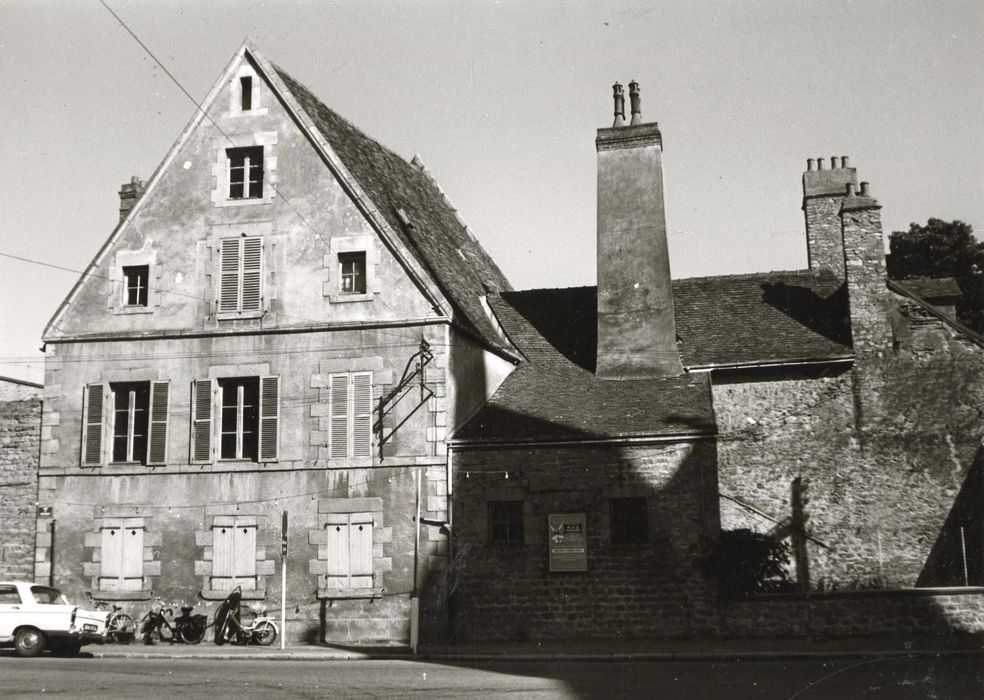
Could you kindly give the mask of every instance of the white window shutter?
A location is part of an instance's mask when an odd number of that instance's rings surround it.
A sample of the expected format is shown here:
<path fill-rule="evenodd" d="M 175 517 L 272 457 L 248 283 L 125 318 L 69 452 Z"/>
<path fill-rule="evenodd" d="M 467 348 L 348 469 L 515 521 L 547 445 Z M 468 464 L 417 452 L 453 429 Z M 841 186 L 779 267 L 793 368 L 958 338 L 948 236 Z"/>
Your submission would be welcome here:
<path fill-rule="evenodd" d="M 192 432 L 191 441 L 191 463 L 208 463 L 212 461 L 213 409 L 213 380 L 196 380 L 192 385 L 191 428 Z"/>
<path fill-rule="evenodd" d="M 102 464 L 104 421 L 104 384 L 90 384 L 85 387 L 83 402 L 84 417 L 83 424 L 82 449 L 82 466 L 97 466 Z"/>
<path fill-rule="evenodd" d="M 262 306 L 262 238 L 256 237 L 242 239 L 243 246 L 242 259 L 242 282 L 241 311 L 259 311 Z"/>
<path fill-rule="evenodd" d="M 352 456 L 357 457 L 372 457 L 372 373 L 366 372 L 352 375 L 353 400 L 352 404 L 353 412 L 352 426 L 353 438 L 352 437 L 353 447 Z"/>
<path fill-rule="evenodd" d="M 220 291 L 219 312 L 237 312 L 240 308 L 241 270 L 241 238 L 229 238 L 221 240 L 220 255 Z"/>
<path fill-rule="evenodd" d="M 279 428 L 279 400 L 280 396 L 279 385 L 279 376 L 265 376 L 260 378 L 259 433 L 259 461 L 274 461 L 278 460 Z"/>
<path fill-rule="evenodd" d="M 234 526 L 213 526 L 212 537 L 212 568 L 211 587 L 216 590 L 229 590 L 235 587 L 234 578 L 235 569 L 234 562 L 235 541 Z"/>
<path fill-rule="evenodd" d="M 350 517 L 350 586 L 354 588 L 371 588 L 373 571 L 373 521 L 371 513 L 352 513 Z"/>
<path fill-rule="evenodd" d="M 147 442 L 147 464 L 166 464 L 167 429 L 169 402 L 169 382 L 163 382 L 151 382 L 151 387 L 149 407 L 150 411 L 148 427 L 149 433 L 149 438 Z"/>
<path fill-rule="evenodd" d="M 326 588 L 350 588 L 350 562 L 349 521 L 348 514 L 329 514 L 326 526 L 327 539 Z"/>
<path fill-rule="evenodd" d="M 143 574 L 144 524 L 142 519 L 127 519 L 122 529 L 122 552 L 121 573 L 121 590 L 141 590 L 143 586 Z"/>
<path fill-rule="evenodd" d="M 103 590 L 119 590 L 123 571 L 124 544 L 121 523 L 118 521 L 112 525 L 104 526 L 101 530 L 100 565 L 100 576 L 99 587 Z"/>
<path fill-rule="evenodd" d="M 330 429 L 329 433 L 330 453 L 331 458 L 344 458 L 348 456 L 349 424 L 349 374 L 334 374 L 329 376 L 330 412 Z"/>
<path fill-rule="evenodd" d="M 256 526 L 236 524 L 233 534 L 233 561 L 234 585 L 240 585 L 245 590 L 255 589 L 256 578 Z"/>

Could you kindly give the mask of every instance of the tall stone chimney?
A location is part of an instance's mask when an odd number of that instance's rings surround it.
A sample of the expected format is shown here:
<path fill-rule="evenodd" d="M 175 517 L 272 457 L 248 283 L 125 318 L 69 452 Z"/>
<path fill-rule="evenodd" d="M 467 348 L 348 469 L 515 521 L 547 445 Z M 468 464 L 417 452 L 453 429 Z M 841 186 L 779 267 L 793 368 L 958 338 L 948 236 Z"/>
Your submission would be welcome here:
<path fill-rule="evenodd" d="M 146 182 L 141 180 L 136 176 L 132 176 L 130 182 L 122 184 L 119 192 L 120 202 L 120 206 L 119 210 L 120 216 L 119 221 L 122 222 L 133 208 L 146 189 Z"/>
<path fill-rule="evenodd" d="M 805 216 L 809 266 L 811 270 L 826 268 L 832 270 L 841 278 L 844 274 L 844 259 L 839 211 L 849 183 L 857 184 L 856 169 L 848 166 L 848 156 L 830 158 L 830 169 L 825 168 L 824 158 L 808 159 L 807 168 L 803 175 L 803 209 Z"/>
<path fill-rule="evenodd" d="M 683 372 L 677 346 L 665 216 L 661 134 L 656 122 L 642 123 L 639 87 L 634 81 L 629 84 L 632 115 L 630 126 L 620 125 L 621 85 L 614 85 L 616 125 L 597 131 L 597 238 L 598 320 L 597 376 L 607 379 L 633 379 L 677 375 Z"/>

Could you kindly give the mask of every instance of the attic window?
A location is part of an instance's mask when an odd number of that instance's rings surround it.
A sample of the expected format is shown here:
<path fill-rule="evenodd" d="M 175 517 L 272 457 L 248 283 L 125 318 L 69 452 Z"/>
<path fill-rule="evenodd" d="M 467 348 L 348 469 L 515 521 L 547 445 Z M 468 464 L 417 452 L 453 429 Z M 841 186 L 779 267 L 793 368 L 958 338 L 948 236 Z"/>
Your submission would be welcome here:
<path fill-rule="evenodd" d="M 124 285 L 123 294 L 123 302 L 124 306 L 133 307 L 148 307 L 149 265 L 138 265 L 136 266 L 123 266 Z"/>
<path fill-rule="evenodd" d="M 241 111 L 250 111 L 252 108 L 252 76 L 242 76 L 240 79 L 240 107 Z"/>
<path fill-rule="evenodd" d="M 366 255 L 365 251 L 339 253 L 338 257 L 340 272 L 340 292 L 344 294 L 366 294 Z"/>
<path fill-rule="evenodd" d="M 243 199 L 257 199 L 263 197 L 263 146 L 253 146 L 242 148 L 230 148 L 226 151 L 228 160 L 229 172 L 229 198 L 234 200 Z"/>

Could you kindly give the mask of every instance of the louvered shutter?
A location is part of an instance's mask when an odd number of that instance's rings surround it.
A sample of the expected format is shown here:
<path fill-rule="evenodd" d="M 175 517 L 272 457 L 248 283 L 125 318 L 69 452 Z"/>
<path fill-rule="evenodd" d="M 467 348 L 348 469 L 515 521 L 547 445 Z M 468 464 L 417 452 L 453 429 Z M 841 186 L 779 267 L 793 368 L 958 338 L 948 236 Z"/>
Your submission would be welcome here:
<path fill-rule="evenodd" d="M 260 377 L 259 436 L 259 461 L 274 461 L 278 459 L 279 426 L 279 377 L 275 376 Z"/>
<path fill-rule="evenodd" d="M 235 569 L 234 564 L 235 541 L 234 526 L 227 525 L 213 527 L 212 538 L 212 568 L 211 587 L 216 590 L 229 590 L 235 587 L 234 578 Z"/>
<path fill-rule="evenodd" d="M 365 373 L 357 373 L 352 376 L 352 404 L 353 412 L 352 427 L 353 457 L 371 457 L 372 395 L 372 373 Z"/>
<path fill-rule="evenodd" d="M 143 575 L 144 523 L 142 518 L 138 519 L 125 519 L 122 531 L 122 558 L 120 575 L 121 579 L 120 588 L 124 590 L 141 590 L 143 586 Z"/>
<path fill-rule="evenodd" d="M 261 309 L 262 299 L 262 238 L 257 237 L 243 238 L 241 307 L 241 311 L 257 311 Z"/>
<path fill-rule="evenodd" d="M 147 464 L 164 464 L 166 460 L 167 428 L 169 403 L 169 382 L 151 382 L 150 405 L 150 411 L 148 427 L 149 435 L 147 450 Z"/>
<path fill-rule="evenodd" d="M 256 527 L 252 525 L 244 525 L 237 523 L 233 535 L 233 557 L 234 585 L 240 585 L 245 590 L 255 590 L 256 577 Z"/>
<path fill-rule="evenodd" d="M 241 251 L 241 239 L 235 238 L 221 240 L 220 259 L 220 291 L 219 312 L 235 312 L 239 310 L 240 301 L 241 275 L 240 255 Z"/>
<path fill-rule="evenodd" d="M 99 466 L 102 462 L 104 421 L 104 384 L 89 384 L 85 389 L 83 401 L 84 411 L 82 443 L 82 466 Z"/>
<path fill-rule="evenodd" d="M 212 380 L 196 380 L 192 386 L 192 418 L 191 459 L 192 463 L 207 463 L 212 461 L 213 409 Z"/>
<path fill-rule="evenodd" d="M 329 435 L 330 449 L 330 457 L 335 458 L 344 458 L 348 456 L 349 394 L 349 376 L 345 374 L 334 374 L 329 377 L 330 389 L 330 431 Z"/>
<path fill-rule="evenodd" d="M 373 522 L 371 513 L 354 513 L 350 515 L 349 537 L 350 553 L 350 588 L 372 588 L 373 560 Z"/>
<path fill-rule="evenodd" d="M 349 519 L 348 514 L 329 514 L 326 525 L 327 540 L 326 583 L 326 588 L 350 588 L 350 566 Z"/>
<path fill-rule="evenodd" d="M 99 589 L 104 590 L 119 590 L 123 571 L 124 539 L 122 532 L 121 522 L 117 521 L 110 523 L 105 523 L 101 530 L 100 567 Z"/>

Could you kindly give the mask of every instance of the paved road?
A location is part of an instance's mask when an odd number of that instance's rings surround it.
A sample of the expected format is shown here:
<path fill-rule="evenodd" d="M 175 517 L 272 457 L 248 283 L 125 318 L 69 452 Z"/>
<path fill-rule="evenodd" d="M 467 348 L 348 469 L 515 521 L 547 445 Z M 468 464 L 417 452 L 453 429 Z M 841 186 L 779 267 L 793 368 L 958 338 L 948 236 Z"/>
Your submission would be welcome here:
<path fill-rule="evenodd" d="M 0 659 L 0 695 L 8 700 L 43 697 L 82 698 L 201 698 L 208 700 L 237 697 L 274 698 L 405 698 L 414 696 L 430 700 L 470 696 L 482 698 L 721 698 L 799 700 L 864 698 L 974 700 L 984 697 L 984 656 L 869 660 L 811 660 L 735 662 L 488 662 L 465 664 L 448 664 L 400 661 L 269 661 L 182 659 L 19 659 L 5 654 Z"/>

